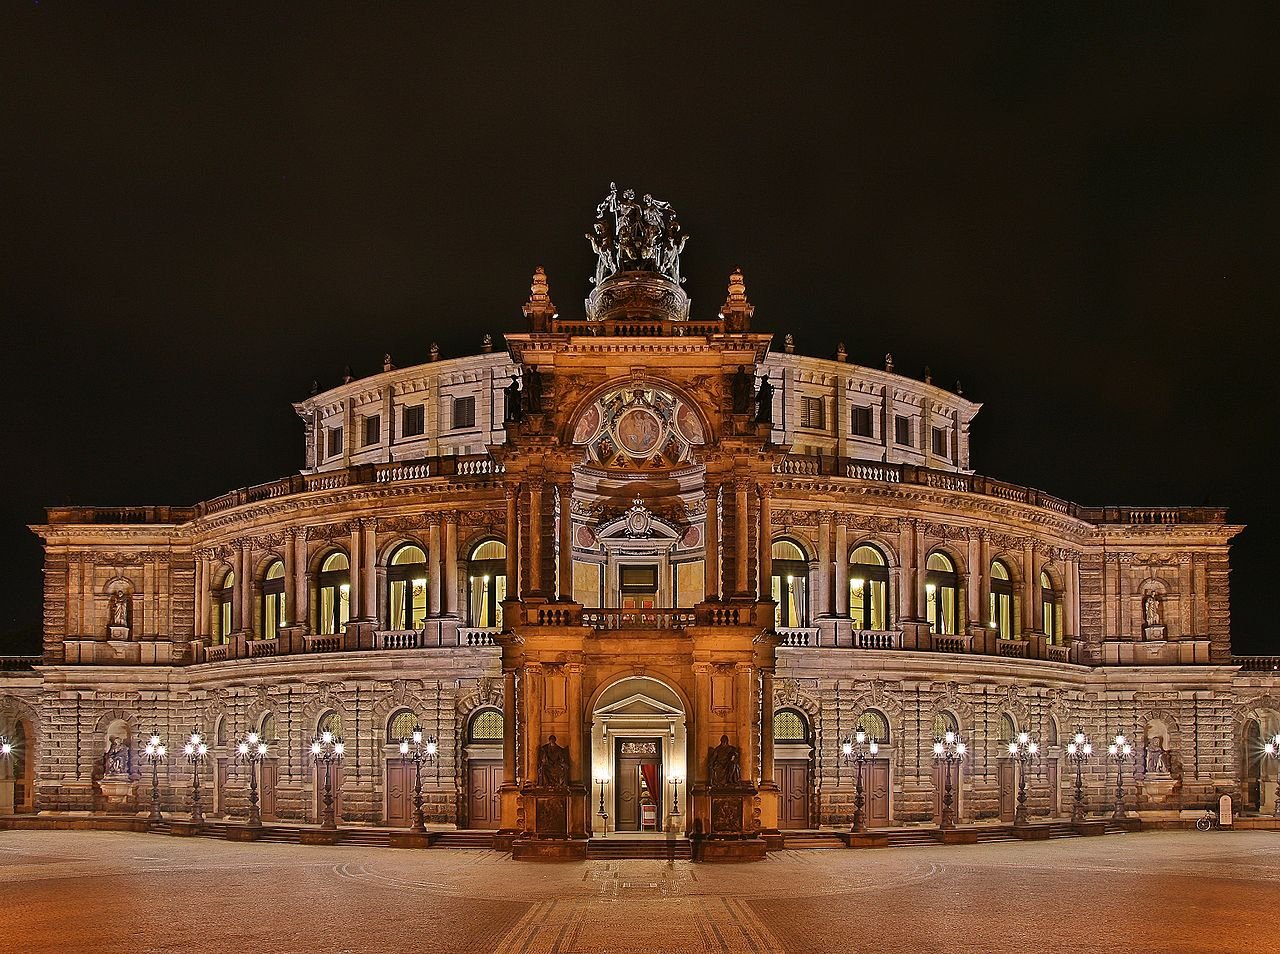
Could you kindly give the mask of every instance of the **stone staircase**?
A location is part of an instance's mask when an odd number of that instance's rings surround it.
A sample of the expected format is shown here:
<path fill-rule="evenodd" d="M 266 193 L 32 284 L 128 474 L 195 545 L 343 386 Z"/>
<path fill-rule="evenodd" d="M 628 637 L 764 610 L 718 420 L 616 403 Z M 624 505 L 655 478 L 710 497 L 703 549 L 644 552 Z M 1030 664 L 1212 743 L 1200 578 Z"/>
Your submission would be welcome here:
<path fill-rule="evenodd" d="M 687 838 L 657 839 L 631 839 L 623 837 L 609 837 L 605 838 L 591 838 L 587 845 L 587 860 L 625 860 L 640 859 L 663 860 L 690 860 L 692 856 L 691 843 Z"/>
<path fill-rule="evenodd" d="M 835 831 L 796 830 L 782 832 L 784 849 L 820 849 L 845 848 L 845 841 Z"/>
<path fill-rule="evenodd" d="M 885 832 L 888 837 L 888 847 L 892 848 L 899 847 L 913 847 L 934 846 L 938 844 L 934 829 L 919 828 L 911 829 L 889 830 Z"/>
<path fill-rule="evenodd" d="M 488 830 L 458 830 L 456 831 L 446 831 L 433 834 L 431 845 L 436 848 L 467 849 L 493 849 L 493 832 Z"/>

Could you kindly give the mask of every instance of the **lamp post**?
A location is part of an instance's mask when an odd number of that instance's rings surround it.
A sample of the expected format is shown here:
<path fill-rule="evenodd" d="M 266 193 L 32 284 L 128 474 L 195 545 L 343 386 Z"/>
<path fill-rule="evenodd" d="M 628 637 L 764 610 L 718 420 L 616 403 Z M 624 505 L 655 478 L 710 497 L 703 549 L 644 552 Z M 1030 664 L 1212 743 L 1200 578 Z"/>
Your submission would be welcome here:
<path fill-rule="evenodd" d="M 162 821 L 162 815 L 160 807 L 160 793 L 158 781 L 158 765 L 166 759 L 166 747 L 158 735 L 152 734 L 149 738 L 143 750 L 143 758 L 151 765 L 152 777 L 150 822 L 154 823 Z"/>
<path fill-rule="evenodd" d="M 399 746 L 401 757 L 411 759 L 415 766 L 415 776 L 414 819 L 410 830 L 420 833 L 426 832 L 422 793 L 422 763 L 435 761 L 438 753 L 438 745 L 435 736 L 425 736 L 421 726 L 415 725 L 409 737 L 400 739 Z"/>
<path fill-rule="evenodd" d="M 267 743 L 259 737 L 258 732 L 250 731 L 237 743 L 236 756 L 238 761 L 248 765 L 250 777 L 249 810 L 248 826 L 261 827 L 262 822 L 260 813 L 258 783 L 259 765 L 267 754 L 268 748 Z"/>
<path fill-rule="evenodd" d="M 1026 803 L 1026 772 L 1028 764 L 1038 754 L 1038 745 L 1027 732 L 1020 732 L 1015 739 L 1008 743 L 1008 754 L 1019 766 L 1019 781 L 1017 799 L 1017 804 L 1014 821 L 1015 826 L 1024 826 L 1028 824 L 1028 819 Z"/>
<path fill-rule="evenodd" d="M 324 776 L 323 801 L 323 817 L 320 828 L 333 831 L 337 827 L 335 815 L 334 799 L 332 790 L 331 767 L 334 763 L 340 762 L 343 757 L 345 749 L 344 743 L 329 730 L 324 730 L 312 742 L 310 751 L 314 764 L 322 767 Z"/>
<path fill-rule="evenodd" d="M 1079 729 L 1068 743 L 1066 749 L 1068 758 L 1075 766 L 1076 781 L 1072 815 L 1073 824 L 1085 821 L 1086 816 L 1082 780 L 1082 766 L 1090 760 L 1093 752 L 1093 748 L 1090 739 Z"/>
<path fill-rule="evenodd" d="M 597 813 L 601 819 L 602 823 L 602 837 L 607 837 L 607 831 L 608 815 L 606 811 L 604 797 L 604 790 L 609 778 L 602 776 L 598 776 L 594 780 L 599 787 L 599 805 Z"/>
<path fill-rule="evenodd" d="M 1264 753 L 1275 761 L 1277 768 L 1275 802 L 1273 809 L 1273 816 L 1280 817 L 1280 732 L 1264 744 Z"/>
<path fill-rule="evenodd" d="M 1132 746 L 1123 734 L 1117 734 L 1108 747 L 1108 758 L 1117 764 L 1117 778 L 1113 818 L 1118 819 L 1126 818 L 1127 814 L 1124 800 L 1123 781 L 1123 772 L 1124 764 L 1132 758 L 1133 752 Z"/>
<path fill-rule="evenodd" d="M 684 781 L 682 777 L 674 774 L 671 778 L 671 783 L 673 786 L 673 792 L 672 815 L 680 815 L 678 792 L 679 787 Z"/>
<path fill-rule="evenodd" d="M 201 790 L 200 785 L 202 768 L 207 759 L 208 749 L 207 745 L 203 740 L 201 733 L 193 731 L 184 746 L 184 755 L 192 767 L 193 775 L 191 820 L 193 824 L 204 824 L 204 819 L 201 804 Z"/>
<path fill-rule="evenodd" d="M 933 759 L 942 765 L 944 773 L 944 791 L 942 813 L 939 828 L 943 830 L 955 829 L 955 821 L 953 803 L 953 788 L 951 778 L 952 766 L 960 763 L 966 755 L 967 746 L 954 731 L 947 731 L 943 738 L 935 740 L 933 747 Z"/>
<path fill-rule="evenodd" d="M 852 737 L 846 737 L 841 744 L 841 754 L 844 765 L 855 764 L 855 809 L 850 830 L 855 833 L 865 833 L 867 828 L 864 811 L 865 804 L 863 775 L 865 762 L 869 758 L 878 754 L 878 741 L 869 738 L 863 726 L 859 723 Z"/>

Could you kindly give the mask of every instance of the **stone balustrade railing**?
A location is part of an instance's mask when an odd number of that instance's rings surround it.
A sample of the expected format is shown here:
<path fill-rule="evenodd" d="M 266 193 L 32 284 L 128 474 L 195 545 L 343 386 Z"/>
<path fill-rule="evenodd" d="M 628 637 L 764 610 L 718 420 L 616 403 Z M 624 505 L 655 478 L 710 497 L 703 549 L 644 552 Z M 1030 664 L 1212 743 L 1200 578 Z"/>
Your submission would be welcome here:
<path fill-rule="evenodd" d="M 696 616 L 692 611 L 668 609 L 639 610 L 625 609 L 603 609 L 601 610 L 584 610 L 581 616 L 582 624 L 598 631 L 629 629 L 683 629 L 696 623 Z"/>
<path fill-rule="evenodd" d="M 895 650 L 902 648 L 902 631 L 853 630 L 851 634 L 851 644 L 853 648 L 864 649 Z"/>
<path fill-rule="evenodd" d="M 998 654 L 1002 657 L 1011 658 L 1027 658 L 1029 644 L 1023 640 L 1009 640 L 1001 639 L 997 645 Z M 940 637 L 935 637 L 935 641 Z"/>
<path fill-rule="evenodd" d="M 303 639 L 305 653 L 322 653 L 337 652 L 342 650 L 343 636 L 335 634 L 304 634 Z"/>
<path fill-rule="evenodd" d="M 229 656 L 230 647 L 226 644 L 206 646 L 203 653 L 205 662 L 219 662 L 227 660 Z"/>
<path fill-rule="evenodd" d="M 781 645 L 785 647 L 803 647 L 816 646 L 818 638 L 818 629 L 814 627 L 797 627 L 795 628 L 779 628 L 775 630 L 782 639 Z"/>
<path fill-rule="evenodd" d="M 1232 656 L 1232 663 L 1239 666 L 1244 672 L 1257 672 L 1280 673 L 1280 656 Z"/>
<path fill-rule="evenodd" d="M 932 640 L 934 651 L 948 653 L 968 653 L 970 645 L 969 637 L 962 635 L 933 635 Z"/>
<path fill-rule="evenodd" d="M 0 659 L 0 672 L 13 672 L 31 670 L 42 663 L 42 657 L 38 655 L 2 655 Z"/>
<path fill-rule="evenodd" d="M 259 640 L 246 640 L 246 648 L 249 658 L 275 657 L 278 653 L 279 640 L 275 639 L 263 639 Z"/>

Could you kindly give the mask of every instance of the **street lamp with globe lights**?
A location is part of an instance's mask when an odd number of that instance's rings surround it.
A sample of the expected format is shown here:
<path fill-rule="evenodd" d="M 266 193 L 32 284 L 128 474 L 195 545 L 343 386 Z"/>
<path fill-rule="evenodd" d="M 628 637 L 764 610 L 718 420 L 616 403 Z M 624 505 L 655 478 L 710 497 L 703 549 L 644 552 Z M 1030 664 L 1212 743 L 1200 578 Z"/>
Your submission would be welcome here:
<path fill-rule="evenodd" d="M 676 816 L 680 815 L 679 800 L 679 794 L 678 796 L 679 787 L 685 780 L 679 775 L 673 775 L 670 780 L 673 787 L 673 799 L 671 815 Z"/>
<path fill-rule="evenodd" d="M 867 828 L 864 811 L 865 802 L 863 777 L 865 762 L 878 753 L 879 747 L 877 740 L 869 737 L 863 726 L 859 723 L 852 737 L 846 737 L 841 744 L 841 754 L 844 765 L 856 764 L 855 783 L 855 809 L 851 827 L 853 833 L 865 833 Z"/>
<path fill-rule="evenodd" d="M 424 762 L 435 762 L 438 755 L 438 745 L 435 736 L 426 736 L 420 725 L 414 725 L 409 737 L 402 738 L 399 743 L 400 757 L 412 760 L 415 766 L 415 776 L 414 819 L 410 830 L 421 833 L 426 832 L 422 793 L 422 766 Z"/>
<path fill-rule="evenodd" d="M 958 766 L 967 753 L 967 747 L 956 732 L 948 730 L 942 738 L 935 740 L 933 747 L 933 759 L 942 765 L 944 773 L 944 791 L 942 813 L 939 830 L 955 829 L 955 821 L 953 805 L 953 789 L 951 777 L 952 764 Z"/>
<path fill-rule="evenodd" d="M 323 800 L 323 817 L 320 828 L 327 830 L 336 830 L 336 823 L 334 799 L 332 790 L 331 767 L 342 760 L 345 750 L 344 742 L 329 730 L 324 730 L 313 740 L 310 750 L 314 765 L 322 766 L 324 777 Z"/>
<path fill-rule="evenodd" d="M 248 765 L 250 778 L 249 809 L 248 825 L 252 827 L 260 827 L 262 823 L 259 802 L 258 782 L 259 766 L 268 753 L 267 743 L 254 731 L 250 731 L 237 743 L 236 757 L 239 762 Z"/>
<path fill-rule="evenodd" d="M 1026 803 L 1026 773 L 1028 764 L 1038 753 L 1038 745 L 1026 731 L 1017 734 L 1016 738 L 1008 743 L 1008 755 L 1019 765 L 1019 781 L 1017 799 L 1017 804 L 1014 820 L 1015 826 L 1024 826 L 1028 824 L 1028 817 Z"/>
<path fill-rule="evenodd" d="M 143 757 L 152 767 L 151 810 L 149 817 L 150 822 L 158 822 L 162 820 L 160 793 L 158 781 L 158 766 L 166 759 L 167 749 L 158 734 L 151 734 L 143 750 Z"/>
<path fill-rule="evenodd" d="M 1072 817 L 1073 823 L 1083 822 L 1086 818 L 1082 779 L 1082 766 L 1089 761 L 1093 753 L 1093 747 L 1087 735 L 1078 730 L 1068 743 L 1066 749 L 1068 758 L 1075 766 L 1076 781 Z"/>
<path fill-rule="evenodd" d="M 601 775 L 595 777 L 594 781 L 599 787 L 599 805 L 597 813 L 601 819 L 602 825 L 602 837 L 607 837 L 608 819 L 608 815 L 606 811 L 604 789 L 609 780 L 607 776 Z"/>
<path fill-rule="evenodd" d="M 1124 800 L 1123 779 L 1124 764 L 1132 759 L 1134 749 L 1123 734 L 1117 734 L 1113 742 L 1108 745 L 1108 758 L 1117 764 L 1117 776 L 1115 802 L 1113 818 L 1122 819 L 1127 817 L 1127 813 Z"/>
<path fill-rule="evenodd" d="M 1273 816 L 1280 817 L 1280 732 L 1264 744 L 1264 753 L 1276 762 L 1277 767 L 1275 801 L 1273 812 Z"/>
<path fill-rule="evenodd" d="M 185 757 L 192 767 L 193 775 L 191 821 L 195 824 L 204 824 L 204 818 L 201 805 L 201 771 L 207 759 L 208 747 L 199 731 L 193 731 L 184 746 L 183 752 Z"/>

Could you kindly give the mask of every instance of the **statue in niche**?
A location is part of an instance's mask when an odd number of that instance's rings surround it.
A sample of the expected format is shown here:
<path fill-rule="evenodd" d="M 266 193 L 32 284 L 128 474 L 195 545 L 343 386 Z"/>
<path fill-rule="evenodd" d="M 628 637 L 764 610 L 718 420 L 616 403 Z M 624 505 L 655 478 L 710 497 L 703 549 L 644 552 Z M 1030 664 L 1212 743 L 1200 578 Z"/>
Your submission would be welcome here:
<path fill-rule="evenodd" d="M 524 373 L 525 381 L 525 391 L 524 395 L 527 412 L 532 413 L 540 413 L 542 409 L 542 382 L 540 372 L 535 368 L 527 368 Z"/>
<path fill-rule="evenodd" d="M 1164 748 L 1164 737 L 1156 735 L 1148 739 L 1144 750 L 1144 772 L 1149 775 L 1170 775 L 1170 752 Z"/>
<path fill-rule="evenodd" d="M 729 743 L 727 735 L 722 735 L 720 743 L 709 752 L 709 767 L 710 783 L 713 788 L 721 788 L 737 786 L 741 781 L 740 751 L 738 747 Z"/>
<path fill-rule="evenodd" d="M 519 379 L 513 375 L 510 382 L 504 389 L 504 423 L 517 423 L 522 420 L 523 414 L 521 389 Z"/>
<path fill-rule="evenodd" d="M 756 409 L 755 422 L 760 423 L 772 423 L 773 408 L 772 403 L 774 389 L 770 382 L 767 374 L 762 377 L 759 389 L 756 395 Z"/>
<path fill-rule="evenodd" d="M 732 382 L 732 411 L 736 414 L 749 414 L 752 397 L 752 375 L 748 373 L 744 365 L 739 365 Z"/>
<path fill-rule="evenodd" d="M 112 594 L 110 602 L 110 626 L 128 628 L 129 598 L 125 592 L 118 591 Z"/>
<path fill-rule="evenodd" d="M 108 747 L 103 757 L 103 773 L 105 777 L 125 775 L 129 774 L 130 751 L 124 739 L 117 736 L 111 736 L 108 742 Z"/>
<path fill-rule="evenodd" d="M 1142 596 L 1142 608 L 1145 627 L 1163 626 L 1162 611 L 1162 600 L 1159 592 L 1151 591 Z"/>
<path fill-rule="evenodd" d="M 539 746 L 537 761 L 537 786 L 544 788 L 566 788 L 568 779 L 568 748 L 558 745 L 556 735 L 552 734 L 547 742 Z"/>

